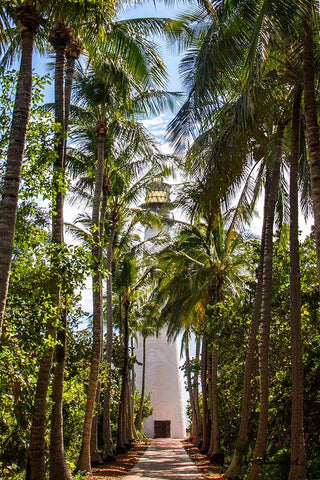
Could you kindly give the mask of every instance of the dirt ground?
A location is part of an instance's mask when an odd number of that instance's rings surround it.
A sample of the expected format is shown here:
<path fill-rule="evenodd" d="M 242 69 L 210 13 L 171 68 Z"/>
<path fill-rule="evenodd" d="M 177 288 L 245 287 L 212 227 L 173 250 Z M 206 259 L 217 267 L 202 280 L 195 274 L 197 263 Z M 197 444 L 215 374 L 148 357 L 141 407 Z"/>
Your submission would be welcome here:
<path fill-rule="evenodd" d="M 91 469 L 93 473 L 84 478 L 90 480 L 107 480 L 122 479 L 127 473 L 135 464 L 144 453 L 148 447 L 150 442 L 139 442 L 132 445 L 131 449 L 126 453 L 122 454 L 118 454 L 116 462 L 111 463 L 102 465 L 99 467 Z"/>
<path fill-rule="evenodd" d="M 182 444 L 187 453 L 196 465 L 199 470 L 204 478 L 208 480 L 220 480 L 223 478 L 223 474 L 225 470 L 223 467 L 219 467 L 212 465 L 207 457 L 199 452 L 198 448 L 194 447 L 193 444 L 186 440 L 182 442 Z"/>
<path fill-rule="evenodd" d="M 89 480 L 121 480 L 128 473 L 143 454 L 149 446 L 149 443 L 143 442 L 134 443 L 130 450 L 126 454 L 118 454 L 116 462 L 110 464 L 106 464 L 96 468 L 93 468 L 92 473 L 85 478 Z M 205 455 L 201 454 L 198 449 L 193 446 L 191 442 L 185 441 L 182 443 L 187 453 L 196 465 L 204 478 L 208 480 L 217 480 L 222 479 L 223 473 L 223 469 L 220 467 L 216 467 L 212 465 Z"/>

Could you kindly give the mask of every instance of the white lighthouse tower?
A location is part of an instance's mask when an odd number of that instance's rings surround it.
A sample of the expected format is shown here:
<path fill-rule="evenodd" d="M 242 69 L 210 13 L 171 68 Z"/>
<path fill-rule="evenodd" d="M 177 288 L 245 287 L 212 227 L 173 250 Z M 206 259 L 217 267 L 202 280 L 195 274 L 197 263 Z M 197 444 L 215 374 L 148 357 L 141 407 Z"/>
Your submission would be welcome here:
<path fill-rule="evenodd" d="M 183 385 L 182 374 L 179 368 L 179 363 L 178 346 L 176 342 L 168 343 L 166 335 L 166 328 L 163 328 L 158 337 L 146 337 L 146 344 L 145 379 L 145 393 L 151 393 L 151 402 L 153 409 L 153 414 L 145 422 L 143 426 L 143 431 L 151 438 L 171 437 L 172 438 L 184 438 L 186 433 L 185 426 L 184 404 L 183 397 Z M 170 186 L 163 183 L 153 184 L 152 188 L 148 193 L 146 200 L 145 207 L 155 211 L 160 211 L 169 206 L 170 198 Z M 142 364 L 143 358 L 143 339 L 139 337 L 136 352 L 138 362 Z M 136 367 L 136 383 L 141 392 L 142 378 L 142 366 Z M 145 233 L 145 239 L 153 237 L 159 232 L 155 229 L 148 228 Z"/>

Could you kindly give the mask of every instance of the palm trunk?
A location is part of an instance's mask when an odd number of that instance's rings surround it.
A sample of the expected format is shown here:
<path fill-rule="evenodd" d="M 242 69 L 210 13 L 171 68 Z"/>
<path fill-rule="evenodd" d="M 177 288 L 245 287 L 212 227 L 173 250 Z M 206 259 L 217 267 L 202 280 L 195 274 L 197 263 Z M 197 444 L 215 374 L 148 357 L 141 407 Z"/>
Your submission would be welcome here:
<path fill-rule="evenodd" d="M 123 341 L 124 343 L 124 354 L 122 374 L 122 381 L 120 398 L 119 413 L 118 423 L 117 442 L 117 449 L 118 453 L 123 453 L 127 450 L 126 446 L 128 442 L 127 433 L 127 409 L 128 377 L 129 373 L 128 356 L 129 353 L 128 348 L 129 335 L 128 316 L 128 311 L 130 303 L 128 298 L 125 298 L 123 302 L 125 310 L 124 317 Z"/>
<path fill-rule="evenodd" d="M 53 173 L 53 188 L 54 192 L 53 207 L 55 213 L 52 217 L 52 241 L 57 247 L 63 243 L 63 209 L 64 197 L 61 185 L 64 181 L 64 81 L 65 47 L 58 47 L 56 51 L 55 76 L 55 121 L 61 125 L 61 130 L 56 145 L 56 158 Z M 41 360 L 37 382 L 40 386 L 39 391 L 39 398 L 37 393 L 35 398 L 31 431 L 27 474 L 27 478 L 31 480 L 45 480 L 45 442 L 46 420 L 46 403 L 54 350 L 51 346 Z M 63 387 L 63 371 L 61 374 L 61 364 L 64 369 L 64 347 L 59 352 L 59 360 L 53 385 L 53 396 L 54 400 L 51 426 L 50 457 L 54 462 L 54 467 L 50 465 L 50 479 L 70 480 L 71 476 L 66 465 L 64 456 L 63 435 L 62 405 Z M 52 284 L 51 295 L 52 303 L 56 308 L 63 324 L 64 315 L 60 303 L 60 289 L 57 268 L 59 253 L 58 248 L 52 255 Z M 47 338 L 57 339 L 56 318 L 53 318 L 47 333 Z M 61 331 L 58 335 L 64 338 L 65 332 Z M 37 425 L 41 418 L 41 430 Z M 65 477 L 59 476 L 64 471 Z M 57 477 L 55 472 L 60 472 Z"/>
<path fill-rule="evenodd" d="M 186 368 L 186 373 L 187 383 L 192 414 L 192 442 L 196 445 L 198 445 L 200 440 L 200 431 L 199 418 L 196 406 L 196 401 L 194 393 L 194 388 L 192 384 L 191 376 L 190 363 L 189 345 L 189 341 L 187 338 L 185 344 Z"/>
<path fill-rule="evenodd" d="M 251 321 L 244 372 L 243 380 L 240 423 L 235 450 L 233 454 L 232 460 L 224 475 L 224 479 L 241 480 L 242 476 L 242 468 L 243 458 L 247 449 L 249 439 L 248 434 L 250 414 L 251 380 L 254 367 L 254 359 L 257 343 L 257 336 L 260 320 L 260 316 L 262 296 L 262 279 L 264 259 L 264 248 L 266 215 L 268 203 L 269 180 L 267 177 L 266 181 L 264 205 L 263 224 L 261 238 L 261 247 L 258 274 L 257 287 L 254 302 L 253 312 Z"/>
<path fill-rule="evenodd" d="M 128 418 L 129 434 L 129 438 L 130 442 L 134 441 L 137 439 L 137 435 L 134 422 L 134 405 L 135 383 L 135 375 L 134 366 L 132 366 L 131 371 L 131 375 L 129 375 L 129 379 L 128 412 Z M 131 341 L 131 348 L 133 352 L 132 338 Z"/>
<path fill-rule="evenodd" d="M 46 480 L 45 465 L 45 443 L 46 421 L 46 415 L 47 393 L 49 384 L 54 348 L 49 346 L 41 360 L 37 380 L 37 384 L 35 398 L 33 408 L 33 413 L 30 437 L 30 443 L 28 451 L 27 467 L 26 472 L 26 480 Z M 50 345 L 56 340 L 56 328 L 52 328 L 47 331 L 47 336 L 50 340 Z"/>
<path fill-rule="evenodd" d="M 199 431 L 199 436 L 200 434 L 200 413 L 199 392 L 199 373 L 198 368 L 194 374 L 193 385 L 193 395 L 195 400 L 195 404 L 196 414 L 198 419 Z M 196 349 L 195 358 L 198 363 L 199 363 L 201 345 L 200 344 L 200 338 L 201 337 L 197 336 L 196 341 Z M 194 440 L 194 445 L 198 447 L 200 443 L 200 437 L 198 442 L 197 444 Z"/>
<path fill-rule="evenodd" d="M 14 241 L 15 229 L 18 204 L 18 198 L 21 176 L 21 170 L 25 146 L 27 127 L 29 122 L 32 94 L 32 60 L 34 40 L 38 27 L 39 19 L 35 11 L 35 18 L 36 22 L 33 26 L 25 25 L 22 11 L 19 19 L 23 26 L 21 30 L 21 51 L 22 51 L 19 75 L 12 120 L 8 151 L 5 177 L 3 181 L 3 190 L 0 208 L 0 339 L 2 334 L 2 329 L 8 288 Z"/>
<path fill-rule="evenodd" d="M 207 353 L 207 375 L 208 389 L 209 411 L 209 415 L 210 435 L 209 446 L 207 452 L 207 456 L 210 457 L 212 452 L 213 452 L 213 445 L 212 428 L 213 406 L 213 391 L 212 384 L 213 380 L 212 375 L 212 350 L 210 349 Z"/>
<path fill-rule="evenodd" d="M 97 125 L 96 129 L 98 137 L 97 164 L 97 171 L 92 213 L 92 257 L 94 274 L 92 279 L 93 291 L 93 341 L 91 362 L 84 423 L 83 427 L 81 451 L 77 463 L 77 470 L 82 471 L 91 471 L 90 443 L 93 414 L 99 375 L 103 344 L 103 318 L 102 273 L 101 269 L 102 253 L 103 248 L 102 243 L 103 238 L 100 221 L 100 205 L 102 198 L 104 171 L 104 152 L 105 138 L 107 131 L 107 124 L 104 122 Z"/>
<path fill-rule="evenodd" d="M 67 320 L 66 315 L 66 311 L 64 308 L 62 315 L 64 319 L 63 328 L 59 329 L 57 336 L 59 342 L 56 348 L 56 356 L 52 394 L 53 405 L 52 409 L 51 420 L 50 446 L 49 450 L 50 456 L 50 480 L 71 480 L 72 476 L 68 468 L 65 460 L 63 430 L 63 392 L 64 374 L 67 344 L 66 339 Z M 74 58 L 68 62 L 66 76 L 64 76 L 64 71 L 66 60 L 66 44 L 56 46 L 56 65 L 55 86 L 56 120 L 63 128 L 57 143 L 57 162 L 55 166 L 57 177 L 64 176 L 66 158 L 66 137 L 68 125 L 71 98 L 72 82 L 75 69 L 75 63 Z M 52 235 L 58 245 L 63 242 L 63 218 L 64 196 L 60 186 L 57 191 L 56 196 L 56 204 L 59 209 L 57 220 L 53 216 L 53 230 Z M 60 292 L 57 292 L 57 302 L 60 302 Z"/>
<path fill-rule="evenodd" d="M 101 384 L 99 380 L 96 392 L 95 407 L 95 412 L 93 417 L 92 424 L 90 444 L 90 451 L 91 465 L 99 465 L 103 463 L 99 452 L 98 443 L 98 435 L 99 413 L 100 400 L 101 388 Z"/>
<path fill-rule="evenodd" d="M 67 315 L 66 309 L 62 313 L 65 319 L 63 328 L 59 329 L 57 337 L 58 342 L 55 353 L 55 367 L 53 384 L 52 389 L 52 400 L 53 404 L 52 408 L 51 419 L 52 427 L 50 437 L 50 446 L 49 450 L 50 454 L 50 480 L 55 480 L 59 479 L 64 480 L 72 480 L 72 476 L 65 462 L 63 436 L 63 413 L 62 409 L 63 401 L 63 389 L 64 375 L 66 356 L 66 332 L 67 324 L 66 313 Z"/>
<path fill-rule="evenodd" d="M 300 148 L 300 120 L 301 98 L 301 89 L 299 85 L 296 89 L 293 108 L 292 133 L 292 137 L 290 169 L 290 312 L 291 336 L 292 389 L 291 435 L 291 463 L 289 476 L 289 480 L 307 479 L 303 418 L 303 367 L 302 350 L 301 327 L 301 293 L 298 228 L 298 179 Z"/>
<path fill-rule="evenodd" d="M 64 86 L 65 80 L 66 44 L 66 38 L 62 43 L 54 44 L 56 54 L 55 75 L 55 120 L 61 127 L 61 131 L 57 139 L 56 146 L 56 152 L 57 156 L 55 162 L 53 175 L 54 193 L 54 214 L 52 217 L 52 241 L 58 247 L 57 256 L 53 255 L 52 268 L 56 269 L 59 262 L 59 247 L 64 243 L 64 194 L 65 172 L 65 139 L 66 135 L 65 126 L 65 90 Z M 53 299 L 54 305 L 61 314 L 63 328 L 59 327 L 57 337 L 63 339 L 63 344 L 62 348 L 58 347 L 59 353 L 59 360 L 55 366 L 53 387 L 53 391 L 52 395 L 54 399 L 52 411 L 49 454 L 50 452 L 50 480 L 70 480 L 72 476 L 66 464 L 64 450 L 63 427 L 63 388 L 66 347 L 66 331 L 67 325 L 65 316 L 66 310 L 61 308 L 61 292 L 59 286 L 54 286 Z"/>
<path fill-rule="evenodd" d="M 207 359 L 208 355 L 207 352 L 206 339 L 204 334 L 203 336 L 202 342 L 201 363 L 201 376 L 202 398 L 203 413 L 202 420 L 202 443 L 200 451 L 206 454 L 208 450 L 210 441 L 209 421 L 208 402 L 207 393 L 208 395 L 207 380 L 207 369 L 208 371 Z"/>
<path fill-rule="evenodd" d="M 315 241 L 317 256 L 317 266 L 319 285 L 320 283 L 320 152 L 319 127 L 317 117 L 317 107 L 315 91 L 315 48 L 313 36 L 313 28 L 312 24 L 314 16 L 313 17 L 312 6 L 313 2 L 309 0 L 309 12 L 305 19 L 303 37 L 303 60 L 304 82 L 304 100 L 305 108 L 306 134 L 309 156 L 309 161 L 311 185 L 311 195 L 313 204 L 314 216 L 314 221 Z"/>
<path fill-rule="evenodd" d="M 261 312 L 260 339 L 259 344 L 259 371 L 260 377 L 259 386 L 260 408 L 257 437 L 254 451 L 253 460 L 248 480 L 258 480 L 260 471 L 259 459 L 264 457 L 267 442 L 269 383 L 269 368 L 268 364 L 269 358 L 269 345 L 271 314 L 272 286 L 273 235 L 273 230 L 275 207 L 278 193 L 280 174 L 280 168 L 282 159 L 284 139 L 284 126 L 278 124 L 276 153 L 269 188 L 267 215 L 265 229 L 265 246 L 263 272 L 263 278 Z"/>
<path fill-rule="evenodd" d="M 212 365 L 211 369 L 212 375 L 212 392 L 211 396 L 212 400 L 211 407 L 211 445 L 212 451 L 210 456 L 210 460 L 213 464 L 222 465 L 224 464 L 224 455 L 221 449 L 220 442 L 219 422 L 218 405 L 218 350 L 214 349 L 212 353 Z"/>
<path fill-rule="evenodd" d="M 104 397 L 104 407 L 103 430 L 104 446 L 103 461 L 115 459 L 112 435 L 110 410 L 111 398 L 111 371 L 112 355 L 113 333 L 113 290 L 112 277 L 113 273 L 112 269 L 113 247 L 116 230 L 116 221 L 113 219 L 111 226 L 111 230 L 110 234 L 106 261 L 108 274 L 106 282 L 106 291 L 107 329 L 106 352 L 106 360 L 108 367 L 108 377 L 106 383 Z"/>
<path fill-rule="evenodd" d="M 136 424 L 137 430 L 142 433 L 142 418 L 144 401 L 145 393 L 145 388 L 146 366 L 146 336 L 143 336 L 143 349 L 142 370 L 142 380 L 140 396 L 140 401 L 139 410 L 137 415 Z"/>

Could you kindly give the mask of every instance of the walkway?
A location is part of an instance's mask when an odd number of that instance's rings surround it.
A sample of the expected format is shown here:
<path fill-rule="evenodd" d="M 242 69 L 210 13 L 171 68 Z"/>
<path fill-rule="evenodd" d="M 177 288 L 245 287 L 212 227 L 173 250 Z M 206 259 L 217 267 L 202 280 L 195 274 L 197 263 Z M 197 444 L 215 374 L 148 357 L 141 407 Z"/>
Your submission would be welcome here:
<path fill-rule="evenodd" d="M 154 439 L 149 448 L 125 478 L 125 480 L 148 480 L 153 479 L 186 480 L 205 480 L 198 471 L 196 466 L 189 458 L 179 440 L 166 438 Z"/>

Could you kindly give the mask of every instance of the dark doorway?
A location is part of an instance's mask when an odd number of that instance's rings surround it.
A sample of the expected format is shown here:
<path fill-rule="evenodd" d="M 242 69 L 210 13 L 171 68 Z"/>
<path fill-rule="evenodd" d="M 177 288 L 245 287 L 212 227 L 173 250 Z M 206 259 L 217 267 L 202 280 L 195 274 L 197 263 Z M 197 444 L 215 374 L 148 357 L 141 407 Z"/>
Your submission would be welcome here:
<path fill-rule="evenodd" d="M 171 421 L 154 421 L 154 438 L 170 438 L 171 432 Z"/>

